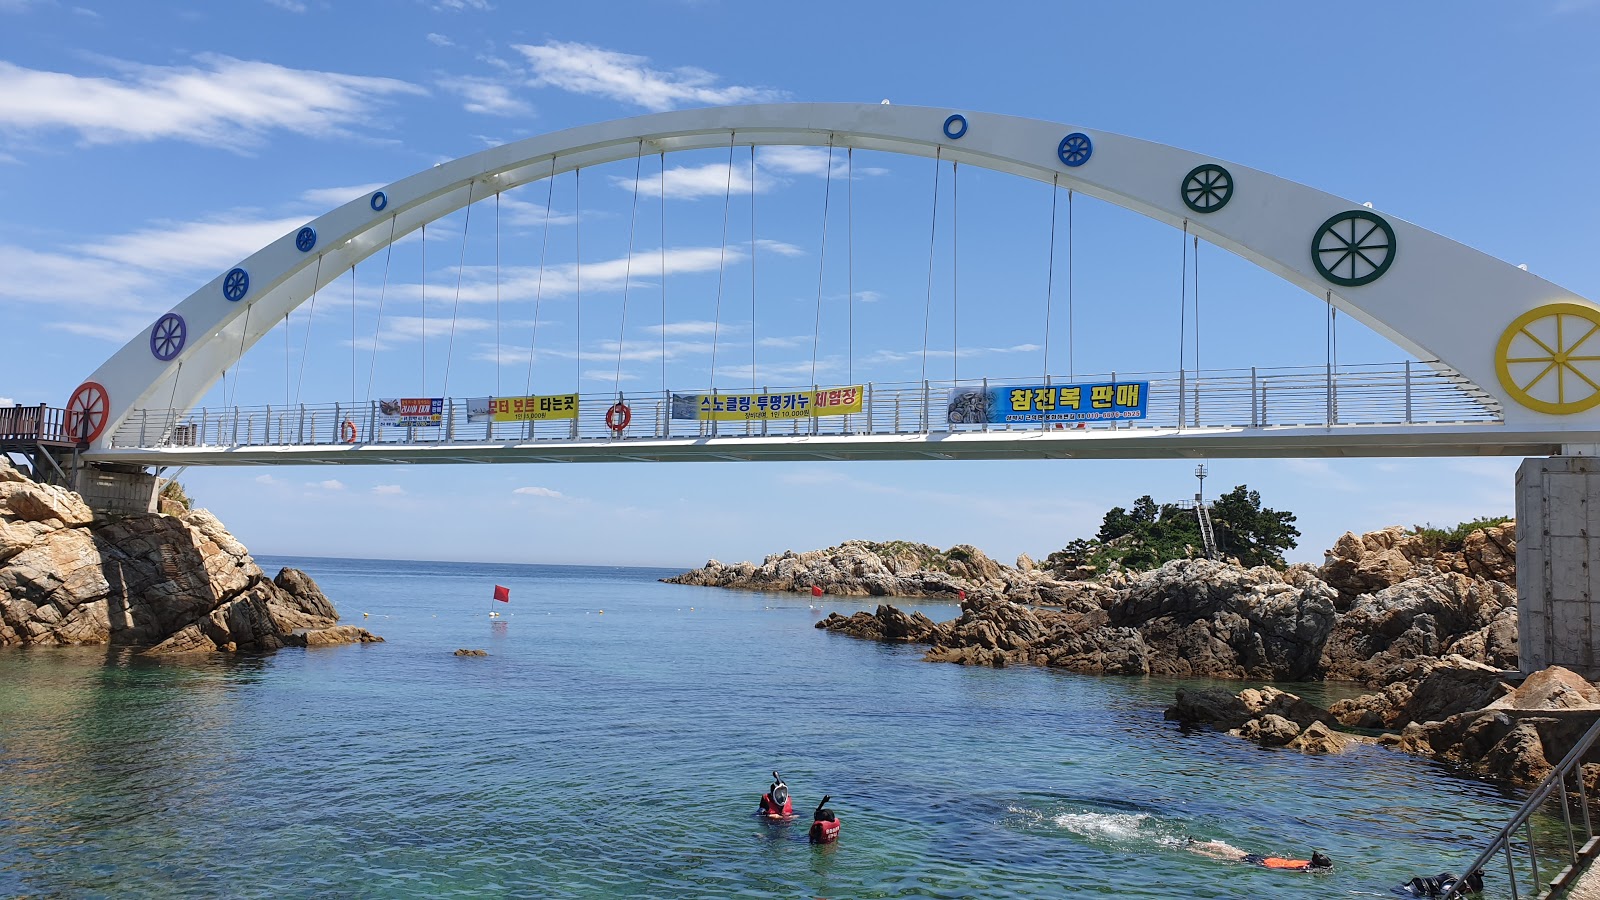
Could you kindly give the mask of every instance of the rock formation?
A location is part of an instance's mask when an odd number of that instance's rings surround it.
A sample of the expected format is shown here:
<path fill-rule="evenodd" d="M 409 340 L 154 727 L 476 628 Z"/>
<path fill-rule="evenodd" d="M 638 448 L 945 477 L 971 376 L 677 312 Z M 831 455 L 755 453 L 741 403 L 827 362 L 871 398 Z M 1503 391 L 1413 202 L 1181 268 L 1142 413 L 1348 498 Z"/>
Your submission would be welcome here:
<path fill-rule="evenodd" d="M 286 568 L 270 580 L 216 518 L 204 510 L 104 519 L 97 518 L 74 492 L 31 481 L 0 456 L 0 647 L 14 645 L 118 644 L 149 648 L 148 653 L 207 651 L 265 651 L 287 646 L 309 646 L 382 640 L 361 629 L 337 624 L 339 615 L 306 573 Z"/>

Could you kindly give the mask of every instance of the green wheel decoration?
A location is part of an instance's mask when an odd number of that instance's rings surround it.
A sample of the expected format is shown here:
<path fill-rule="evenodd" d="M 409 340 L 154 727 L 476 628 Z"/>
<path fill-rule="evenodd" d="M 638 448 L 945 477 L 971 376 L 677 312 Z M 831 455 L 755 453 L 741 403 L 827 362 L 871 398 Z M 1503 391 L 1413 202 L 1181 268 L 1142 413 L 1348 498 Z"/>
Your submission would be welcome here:
<path fill-rule="evenodd" d="M 1182 181 L 1181 192 L 1185 205 L 1194 212 L 1203 214 L 1217 211 L 1224 207 L 1232 197 L 1234 186 L 1231 175 L 1224 167 L 1214 164 L 1203 164 L 1192 169 Z"/>
<path fill-rule="evenodd" d="M 1396 236 L 1391 226 L 1383 218 L 1368 210 L 1352 210 L 1333 215 L 1317 229 L 1311 245 L 1311 255 L 1317 271 L 1330 282 L 1343 286 L 1361 286 L 1375 281 L 1388 270 L 1397 252 Z"/>

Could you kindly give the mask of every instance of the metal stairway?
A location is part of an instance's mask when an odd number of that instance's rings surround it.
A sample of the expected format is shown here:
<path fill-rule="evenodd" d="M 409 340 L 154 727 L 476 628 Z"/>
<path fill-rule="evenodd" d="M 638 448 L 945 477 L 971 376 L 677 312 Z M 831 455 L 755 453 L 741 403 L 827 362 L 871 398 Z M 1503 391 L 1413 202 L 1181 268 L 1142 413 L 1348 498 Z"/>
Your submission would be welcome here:
<path fill-rule="evenodd" d="M 1195 510 L 1198 522 L 1206 558 L 1216 560 L 1220 558 L 1220 551 L 1217 544 L 1208 506 L 1197 502 L 1195 506 Z"/>

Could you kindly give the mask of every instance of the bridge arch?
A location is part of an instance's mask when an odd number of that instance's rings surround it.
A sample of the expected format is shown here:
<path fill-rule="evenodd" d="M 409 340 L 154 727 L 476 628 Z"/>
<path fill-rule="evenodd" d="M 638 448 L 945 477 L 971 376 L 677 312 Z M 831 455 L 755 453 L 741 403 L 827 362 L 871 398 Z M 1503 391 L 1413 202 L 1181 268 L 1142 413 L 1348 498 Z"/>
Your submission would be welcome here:
<path fill-rule="evenodd" d="M 1505 422 L 1590 443 L 1600 439 L 1596 419 L 1542 375 L 1529 379 L 1547 362 L 1563 380 L 1571 369 L 1575 391 L 1600 404 L 1600 374 L 1568 360 L 1572 346 L 1546 347 L 1540 322 L 1600 324 L 1600 307 L 1533 274 L 1383 212 L 1264 172 L 1182 149 L 1074 125 L 984 113 L 876 104 L 792 103 L 682 110 L 581 126 L 502 145 L 419 172 L 332 210 L 256 252 L 190 295 L 102 364 L 74 397 L 75 421 L 96 426 L 92 445 L 101 449 L 132 411 L 147 407 L 191 409 L 236 359 L 290 312 L 347 269 L 422 226 L 493 194 L 573 170 L 634 157 L 642 143 L 647 153 L 728 147 L 730 139 L 738 145 L 838 146 L 940 158 L 1071 188 L 1197 235 L 1268 270 L 1357 319 L 1406 351 L 1463 377 L 1500 405 Z"/>

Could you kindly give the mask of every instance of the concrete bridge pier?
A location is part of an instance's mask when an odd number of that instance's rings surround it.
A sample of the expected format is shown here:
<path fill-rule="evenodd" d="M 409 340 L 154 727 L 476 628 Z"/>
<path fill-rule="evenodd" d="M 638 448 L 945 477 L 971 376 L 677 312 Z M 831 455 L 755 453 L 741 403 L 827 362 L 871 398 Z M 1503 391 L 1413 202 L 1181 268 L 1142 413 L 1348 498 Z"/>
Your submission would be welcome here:
<path fill-rule="evenodd" d="M 1592 680 L 1600 676 L 1600 446 L 1564 447 L 1564 455 L 1523 461 L 1516 474 L 1517 566 L 1516 574 L 1519 609 L 1519 668 L 1526 674 L 1551 665 L 1562 665 Z"/>
<path fill-rule="evenodd" d="M 83 497 L 86 504 L 97 513 L 121 516 L 142 514 L 156 511 L 161 478 L 141 466 L 109 463 L 90 463 L 76 469 L 73 488 Z"/>

